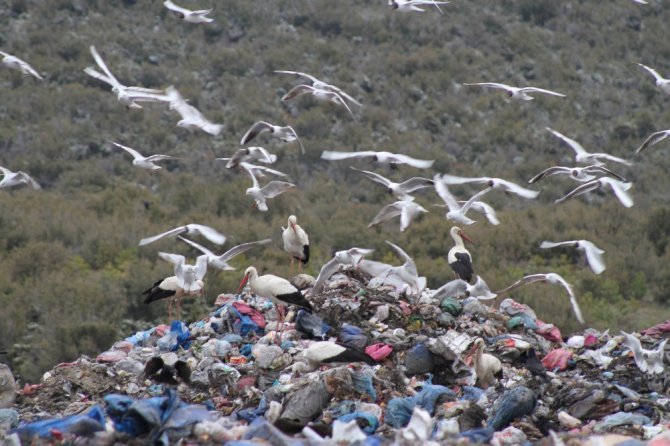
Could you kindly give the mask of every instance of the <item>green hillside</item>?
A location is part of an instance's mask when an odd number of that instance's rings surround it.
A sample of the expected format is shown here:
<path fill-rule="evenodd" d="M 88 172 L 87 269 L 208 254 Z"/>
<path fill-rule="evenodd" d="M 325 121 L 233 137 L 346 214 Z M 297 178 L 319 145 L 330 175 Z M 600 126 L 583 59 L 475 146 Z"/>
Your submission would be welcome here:
<path fill-rule="evenodd" d="M 475 268 L 493 289 L 501 289 L 527 273 L 555 271 L 573 284 L 589 327 L 636 330 L 670 318 L 669 205 L 667 141 L 636 155 L 634 151 L 649 133 L 670 127 L 670 97 L 654 87 L 653 77 L 634 63 L 643 63 L 670 77 L 670 46 L 667 33 L 670 11 L 658 0 L 644 6 L 629 0 L 533 0 L 455 1 L 443 7 L 444 15 L 429 7 L 425 13 L 405 14 L 392 11 L 383 0 L 181 1 L 188 8 L 213 7 L 214 24 L 196 25 L 182 22 L 158 1 L 59 0 L 0 0 L 0 49 L 26 60 L 45 77 L 43 83 L 8 69 L 0 69 L 0 165 L 32 175 L 44 187 L 40 192 L 24 187 L 0 190 L 0 351 L 19 377 L 35 381 L 52 364 L 103 350 L 115 340 L 151 322 L 167 321 L 165 305 L 143 306 L 141 292 L 172 271 L 172 266 L 158 258 L 157 251 L 181 253 L 193 261 L 197 252 L 173 238 L 138 248 L 139 239 L 191 222 L 214 226 L 230 238 L 220 252 L 238 243 L 271 237 L 276 243 L 233 259 L 237 272 L 209 271 L 205 279 L 208 305 L 222 292 L 234 292 L 247 264 L 283 276 L 289 275 L 288 257 L 281 248 L 281 227 L 292 213 L 311 236 L 312 258 L 306 271 L 314 275 L 336 250 L 357 246 L 377 249 L 372 259 L 398 263 L 385 241 L 390 239 L 411 254 L 432 289 L 454 278 L 445 258 L 452 243 L 438 196 L 430 189 L 417 192 L 417 201 L 430 211 L 400 234 L 397 222 L 366 229 L 376 212 L 393 197 L 349 168 L 350 164 L 397 179 L 438 174 L 501 177 L 521 184 L 550 165 L 573 165 L 572 150 L 544 129 L 549 126 L 582 143 L 588 151 L 611 153 L 635 162 L 634 167 L 608 165 L 633 183 L 634 208 L 624 208 L 611 192 L 595 192 L 558 205 L 553 202 L 578 184 L 564 177 L 551 177 L 532 187 L 543 190 L 536 201 L 492 191 L 484 199 L 498 211 L 501 226 L 490 226 L 483 217 L 466 231 L 477 243 L 471 247 Z M 248 175 L 227 169 L 216 157 L 231 156 L 248 127 L 258 120 L 294 126 L 308 152 L 262 135 L 255 141 L 280 157 L 273 167 L 289 174 L 298 190 L 270 200 L 267 214 L 257 211 L 244 191 L 252 185 Z M 122 84 L 156 88 L 173 85 L 208 118 L 225 126 L 219 137 L 176 127 L 179 115 L 163 104 L 146 104 L 141 111 L 122 106 L 107 85 L 84 74 L 83 68 L 95 65 L 88 46 L 94 45 Z M 303 97 L 282 103 L 281 96 L 300 81 L 273 70 L 301 70 L 338 85 L 365 105 L 354 108 L 355 120 L 342 108 Z M 533 284 L 512 294 L 566 333 L 579 328 L 563 289 Z M 359 161 L 323 161 L 321 151 L 388 150 L 436 161 L 426 172 L 404 166 L 393 172 Z M 539 250 L 541 240 L 560 240 L 589 239 L 606 251 L 607 271 L 597 276 L 581 263 L 577 253 L 567 249 Z M 462 85 L 474 82 L 501 82 L 522 86 L 529 85 L 565 93 L 566 99 L 537 94 L 535 101 L 509 102 L 500 91 Z M 153 174 L 133 167 L 130 155 L 108 144 L 113 140 L 146 154 L 162 153 L 180 157 Z M 196 302 L 187 309 L 190 320 L 205 314 L 207 306 Z M 474 185 L 451 188 L 463 200 L 478 190 Z"/>

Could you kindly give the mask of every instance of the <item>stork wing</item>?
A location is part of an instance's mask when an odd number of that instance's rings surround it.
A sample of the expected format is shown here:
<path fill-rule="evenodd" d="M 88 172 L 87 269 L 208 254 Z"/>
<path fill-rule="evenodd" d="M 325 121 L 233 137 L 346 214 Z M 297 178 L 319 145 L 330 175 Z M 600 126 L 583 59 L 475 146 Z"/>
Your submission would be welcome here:
<path fill-rule="evenodd" d="M 583 148 L 583 146 L 576 141 L 546 126 L 546 130 L 547 130 L 555 136 L 559 138 L 569 145 L 576 153 L 578 155 L 586 155 L 590 154 Z"/>
<path fill-rule="evenodd" d="M 163 238 L 168 237 L 175 236 L 187 232 L 187 226 L 180 226 L 160 234 L 150 237 L 141 239 L 139 243 L 139 247 L 140 246 L 146 245 Z"/>
<path fill-rule="evenodd" d="M 521 92 L 530 93 L 540 93 L 552 95 L 560 97 L 566 97 L 566 95 L 556 92 L 544 89 L 533 87 L 522 87 L 524 88 L 520 88 Z"/>
<path fill-rule="evenodd" d="M 567 167 L 557 166 L 553 166 L 544 170 L 529 180 L 528 181 L 529 184 L 532 184 L 545 178 L 552 175 L 559 174 L 568 173 L 572 170 Z"/>
<path fill-rule="evenodd" d="M 240 144 L 245 145 L 246 144 L 260 134 L 266 132 L 271 131 L 273 127 L 272 125 L 264 121 L 258 121 L 251 126 L 241 139 Z"/>
<path fill-rule="evenodd" d="M 122 149 L 132 155 L 134 159 L 143 159 L 146 158 L 142 155 L 136 150 L 131 148 L 112 141 L 110 141 L 110 143 Z"/>
<path fill-rule="evenodd" d="M 369 179 L 386 187 L 390 187 L 391 181 L 379 174 L 369 171 L 357 169 L 357 168 L 351 166 L 349 168 L 362 174 Z"/>
<path fill-rule="evenodd" d="M 265 186 L 261 189 L 261 193 L 267 198 L 273 198 L 289 190 L 294 189 L 296 185 L 288 182 L 276 181 L 271 181 Z"/>
<path fill-rule="evenodd" d="M 213 228 L 204 225 L 198 224 L 189 224 L 185 226 L 189 232 L 197 233 L 203 236 L 213 243 L 220 245 L 225 243 L 226 239 L 226 236 L 217 231 Z"/>

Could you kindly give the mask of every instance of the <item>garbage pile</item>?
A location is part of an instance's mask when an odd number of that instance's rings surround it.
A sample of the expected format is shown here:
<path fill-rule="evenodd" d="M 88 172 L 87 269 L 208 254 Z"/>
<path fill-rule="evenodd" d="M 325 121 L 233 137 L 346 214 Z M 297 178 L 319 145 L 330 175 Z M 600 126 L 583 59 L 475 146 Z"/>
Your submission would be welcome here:
<path fill-rule="evenodd" d="M 303 274 L 297 278 L 315 312 L 289 312 L 280 335 L 277 309 L 271 301 L 248 294 L 218 296 L 215 310 L 205 318 L 188 325 L 179 320 L 128 336 L 94 358 L 83 356 L 71 363 L 60 364 L 45 374 L 39 384 L 26 384 L 18 391 L 9 370 L 0 366 L 0 438 L 9 445 L 66 444 L 116 445 L 126 444 L 253 445 L 414 445 L 418 444 L 575 445 L 670 445 L 670 374 L 663 351 L 670 332 L 670 321 L 647 330 L 640 335 L 616 334 L 589 329 L 565 339 L 556 326 L 539 320 L 532 309 L 507 297 L 498 305 L 472 297 L 445 296 L 426 289 L 418 296 L 407 296 L 391 285 L 371 286 L 361 273 L 351 268 L 332 277 L 320 293 L 309 294 L 314 279 Z"/>

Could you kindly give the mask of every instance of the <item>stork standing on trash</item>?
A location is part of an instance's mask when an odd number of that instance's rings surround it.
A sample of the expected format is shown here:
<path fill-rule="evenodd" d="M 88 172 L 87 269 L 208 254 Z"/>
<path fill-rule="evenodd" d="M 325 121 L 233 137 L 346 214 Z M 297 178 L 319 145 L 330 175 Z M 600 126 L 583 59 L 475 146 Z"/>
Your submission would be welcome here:
<path fill-rule="evenodd" d="M 302 227 L 297 224 L 297 219 L 295 215 L 291 215 L 288 219 L 288 226 L 285 228 L 282 227 L 282 236 L 284 249 L 291 257 L 291 265 L 293 265 L 294 259 L 299 261 L 299 266 L 308 264 L 310 254 L 309 239 L 307 234 Z"/>

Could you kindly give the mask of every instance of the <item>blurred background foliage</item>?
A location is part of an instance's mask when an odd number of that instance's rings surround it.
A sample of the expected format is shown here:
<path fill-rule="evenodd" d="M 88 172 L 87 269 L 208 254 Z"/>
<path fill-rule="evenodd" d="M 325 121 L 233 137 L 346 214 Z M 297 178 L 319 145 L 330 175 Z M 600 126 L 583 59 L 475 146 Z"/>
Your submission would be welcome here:
<path fill-rule="evenodd" d="M 214 24 L 199 26 L 181 22 L 156 0 L 0 0 L 0 48 L 31 63 L 47 79 L 41 83 L 9 70 L 0 70 L 0 165 L 32 174 L 45 190 L 5 189 L 0 194 L 0 355 L 22 380 L 33 381 L 56 363 L 103 351 L 115 340 L 167 318 L 164 304 L 143 305 L 141 293 L 158 279 L 172 274 L 172 267 L 156 257 L 159 250 L 184 254 L 192 261 L 197 253 L 173 238 L 138 248 L 139 239 L 192 221 L 216 227 L 230 238 L 220 252 L 238 243 L 271 237 L 275 243 L 234 259 L 237 272 L 209 271 L 206 277 L 207 302 L 188 301 L 185 313 L 189 321 L 204 315 L 219 293 L 234 291 L 246 265 L 255 264 L 261 272 L 289 276 L 288 256 L 281 250 L 281 227 L 292 212 L 310 235 L 313 257 L 305 271 L 314 275 L 336 250 L 357 246 L 377 249 L 372 258 L 396 262 L 384 240 L 392 240 L 413 256 L 432 289 L 453 278 L 445 258 L 452 243 L 438 197 L 430 190 L 419 191 L 417 201 L 430 210 L 401 235 L 396 221 L 368 230 L 366 224 L 391 197 L 347 167 L 370 168 L 396 180 L 442 172 L 466 176 L 496 176 L 522 183 L 550 165 L 572 165 L 572 150 L 545 131 L 547 125 L 581 142 L 588 150 L 608 152 L 634 160 L 633 168 L 614 167 L 633 182 L 634 208 L 624 209 L 612 195 L 596 192 L 556 206 L 553 201 L 576 185 L 564 178 L 552 177 L 539 184 L 543 191 L 535 202 L 491 192 L 485 199 L 498 210 L 501 226 L 491 226 L 483 219 L 466 230 L 477 243 L 471 247 L 476 270 L 497 290 L 528 273 L 556 271 L 573 284 L 590 327 L 637 330 L 670 318 L 668 148 L 661 144 L 636 156 L 632 152 L 650 132 L 668 128 L 670 97 L 655 88 L 651 77 L 634 63 L 642 62 L 670 76 L 670 50 L 666 32 L 670 11 L 654 0 L 647 7 L 628 0 L 525 0 L 455 1 L 444 7 L 446 13 L 397 14 L 381 0 L 229 0 L 224 3 L 182 0 L 183 7 L 214 7 Z M 303 156 L 295 144 L 282 145 L 261 135 L 257 142 L 280 156 L 275 168 L 289 173 L 299 190 L 271 200 L 269 213 L 258 212 L 244 193 L 251 180 L 214 158 L 232 155 L 248 126 L 260 119 L 295 126 L 308 152 Z M 94 64 L 87 47 L 94 44 L 121 83 L 157 88 L 173 85 L 211 120 L 226 125 L 219 137 L 176 128 L 177 115 L 160 105 L 148 104 L 141 110 L 129 110 L 119 104 L 107 86 L 87 76 L 82 69 Z M 341 87 L 365 103 L 353 121 L 345 110 L 304 97 L 284 104 L 279 98 L 299 81 L 272 71 L 277 69 L 306 71 Z M 533 284 L 512 294 L 514 298 L 531 305 L 542 319 L 557 324 L 566 334 L 578 329 L 563 289 Z M 436 161 L 432 170 L 422 172 L 405 166 L 395 171 L 374 168 L 362 161 L 325 162 L 319 158 L 323 150 L 389 150 Z M 585 237 L 606 250 L 607 271 L 596 277 L 570 249 L 539 250 L 541 240 L 559 241 Z M 543 87 L 568 94 L 567 100 L 542 96 L 531 102 L 509 103 L 499 92 L 461 85 L 482 80 Z M 107 143 L 113 140 L 147 153 L 166 153 L 180 158 L 154 174 L 134 168 L 129 156 Z M 477 189 L 464 186 L 452 190 L 465 199 Z"/>

